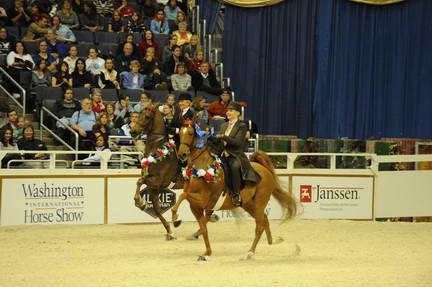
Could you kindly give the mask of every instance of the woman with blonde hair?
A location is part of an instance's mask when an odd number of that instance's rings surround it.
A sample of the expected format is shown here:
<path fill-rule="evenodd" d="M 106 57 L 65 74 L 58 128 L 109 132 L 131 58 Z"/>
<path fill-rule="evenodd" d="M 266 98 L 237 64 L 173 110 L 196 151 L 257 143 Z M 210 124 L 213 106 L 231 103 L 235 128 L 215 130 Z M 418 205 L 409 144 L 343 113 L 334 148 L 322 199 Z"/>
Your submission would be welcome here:
<path fill-rule="evenodd" d="M 62 23 L 63 24 L 67 26 L 71 29 L 75 29 L 79 28 L 79 20 L 77 14 L 73 11 L 71 3 L 69 0 L 64 0 L 62 5 L 61 10 L 57 11 L 57 15 L 60 19 Z"/>
<path fill-rule="evenodd" d="M 183 53 L 185 57 L 189 60 L 192 60 L 196 52 L 200 50 L 203 50 L 203 48 L 200 43 L 198 35 L 197 36 L 196 34 L 191 36 L 190 41 L 187 45 L 184 46 Z"/>

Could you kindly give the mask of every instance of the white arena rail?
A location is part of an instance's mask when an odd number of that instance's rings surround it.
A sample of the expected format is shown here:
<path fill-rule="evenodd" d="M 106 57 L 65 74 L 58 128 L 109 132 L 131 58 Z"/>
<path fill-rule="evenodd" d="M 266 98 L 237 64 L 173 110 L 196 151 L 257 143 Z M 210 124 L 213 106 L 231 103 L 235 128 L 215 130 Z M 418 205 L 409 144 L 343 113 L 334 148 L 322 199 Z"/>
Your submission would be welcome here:
<path fill-rule="evenodd" d="M 379 156 L 372 154 L 308 153 L 267 153 L 271 156 L 276 156 L 283 167 L 276 169 L 281 185 L 292 193 L 300 203 L 300 218 L 322 218 L 371 220 L 383 217 L 403 217 L 432 216 L 432 170 L 382 171 L 378 169 L 380 163 L 432 162 L 432 155 L 413 155 Z M 65 164 L 56 164 L 62 161 L 58 155 L 71 154 L 88 154 L 90 151 L 44 151 L 50 158 L 45 161 L 45 169 L 0 169 L 0 225 L 33 224 L 89 224 L 159 222 L 151 215 L 151 204 L 145 213 L 137 209 L 132 202 L 137 178 L 141 176 L 141 168 L 110 168 L 110 158 L 114 155 L 140 155 L 140 152 L 95 152 L 101 154 L 101 166 L 87 169 L 64 168 Z M 294 168 L 294 161 L 301 156 L 313 156 L 328 157 L 329 168 Z M 363 169 L 341 169 L 336 166 L 337 156 L 365 157 L 370 165 Z M 176 191 L 166 191 L 161 195 L 161 199 L 167 210 L 171 207 L 181 190 Z M 281 211 L 275 200 L 271 200 L 266 210 L 270 219 L 280 218 Z M 185 220 L 194 220 L 187 203 L 180 207 L 180 212 Z M 219 211 L 219 216 L 223 219 L 230 219 L 230 213 Z M 40 153 L 40 151 L 20 151 L 17 153 Z M 10 152 L 0 151 L 0 159 Z"/>

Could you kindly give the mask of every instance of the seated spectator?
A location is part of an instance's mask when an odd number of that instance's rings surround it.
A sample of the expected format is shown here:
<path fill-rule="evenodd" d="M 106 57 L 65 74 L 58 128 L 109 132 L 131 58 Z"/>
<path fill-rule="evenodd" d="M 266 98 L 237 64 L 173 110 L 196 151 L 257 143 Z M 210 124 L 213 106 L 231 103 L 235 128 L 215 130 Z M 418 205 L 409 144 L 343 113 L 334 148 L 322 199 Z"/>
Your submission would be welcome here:
<path fill-rule="evenodd" d="M 7 56 L 6 59 L 7 67 L 7 71 L 11 77 L 18 81 L 22 86 L 29 88 L 30 86 L 31 72 L 35 65 L 31 55 L 27 53 L 26 49 L 23 42 L 17 41 L 14 48 Z M 15 85 L 8 84 L 8 91 L 12 93 L 15 98 L 19 98 L 20 96 L 19 91 Z M 26 84 L 25 81 L 30 81 Z"/>
<path fill-rule="evenodd" d="M 45 41 L 47 42 L 48 46 L 48 52 L 54 57 L 59 59 L 60 58 L 66 57 L 68 53 L 68 47 L 66 43 L 63 41 L 57 39 L 59 38 L 56 34 L 52 29 L 49 29 L 46 35 Z"/>
<path fill-rule="evenodd" d="M 138 47 L 135 43 L 135 39 L 133 34 L 129 34 L 125 36 L 125 41 L 119 45 L 117 50 L 116 55 L 118 55 L 122 54 L 124 50 L 124 46 L 126 43 L 130 43 L 132 46 L 133 50 L 132 54 L 137 60 L 138 58 Z"/>
<path fill-rule="evenodd" d="M 148 47 L 150 48 L 147 48 L 145 57 L 142 59 L 141 64 L 141 71 L 144 75 L 148 75 L 154 71 L 154 69 L 159 68 L 160 64 L 159 60 L 155 57 L 155 49 L 152 47 Z"/>
<path fill-rule="evenodd" d="M 63 59 L 63 63 L 64 62 L 68 63 L 69 69 L 69 73 L 72 74 L 75 70 L 75 66 L 76 62 L 78 59 L 78 51 L 77 46 L 73 45 L 69 47 L 69 55 Z"/>
<path fill-rule="evenodd" d="M 114 114 L 115 110 L 115 108 L 114 104 L 110 103 L 107 103 L 106 106 L 106 112 L 108 120 L 108 122 L 107 126 L 111 129 L 119 129 L 123 124 L 123 119 L 119 117 L 118 117 Z"/>
<path fill-rule="evenodd" d="M 99 75 L 101 70 L 104 66 L 105 60 L 100 57 L 99 56 L 99 51 L 95 48 L 90 48 L 88 57 L 85 63 L 87 71 L 88 71 L 94 76 Z"/>
<path fill-rule="evenodd" d="M 204 56 L 204 51 L 202 50 L 197 50 L 194 55 L 194 58 L 190 61 L 187 62 L 188 70 L 191 74 L 195 71 L 199 71 L 199 69 L 202 63 L 205 61 Z M 209 69 L 213 69 L 211 65 L 209 63 Z"/>
<path fill-rule="evenodd" d="M 27 10 L 29 14 L 28 14 L 34 23 L 36 21 L 42 17 L 49 19 L 50 16 L 46 13 L 43 10 L 43 8 L 40 2 L 36 1 L 34 1 L 28 6 Z"/>
<path fill-rule="evenodd" d="M 24 137 L 24 133 L 25 125 L 26 127 L 29 123 L 29 121 L 22 116 L 19 116 L 17 122 L 17 137 L 16 135 L 17 141 L 23 138 Z"/>
<path fill-rule="evenodd" d="M 37 63 L 32 73 L 32 86 L 31 84 L 32 90 L 33 90 L 38 87 L 50 87 L 52 83 L 50 70 L 49 72 L 48 68 L 47 61 L 43 59 L 42 59 L 37 62 Z"/>
<path fill-rule="evenodd" d="M 75 165 L 90 166 L 100 166 L 101 155 L 96 153 L 92 153 L 94 154 L 91 154 L 87 157 L 82 159 L 81 162 L 75 162 Z M 103 136 L 98 136 L 100 137 L 96 137 L 95 142 L 93 146 L 93 150 L 98 151 L 102 151 L 111 152 L 111 151 L 108 146 L 108 143 Z"/>
<path fill-rule="evenodd" d="M 114 1 L 112 0 L 93 0 L 93 3 L 96 9 L 97 14 L 103 17 L 111 17 L 114 11 Z"/>
<path fill-rule="evenodd" d="M 166 90 L 168 87 L 167 81 L 167 77 L 157 66 L 153 71 L 153 72 L 146 76 L 145 79 L 144 88 L 150 90 L 155 89 L 162 90 Z"/>
<path fill-rule="evenodd" d="M 221 94 L 220 95 L 220 99 L 217 101 L 212 102 L 208 107 L 207 109 L 209 114 L 209 118 L 217 117 L 221 117 L 227 119 L 227 115 L 226 114 L 228 105 L 230 104 L 232 100 L 232 96 L 230 88 L 224 88 Z"/>
<path fill-rule="evenodd" d="M 67 131 L 65 126 L 71 126 L 71 118 L 74 113 L 80 110 L 81 105 L 74 97 L 72 88 L 67 88 L 64 93 L 63 98 L 56 101 L 54 108 L 54 112 L 59 119 L 59 120 L 56 124 L 56 134 L 61 138 L 66 138 Z"/>
<path fill-rule="evenodd" d="M 169 0 L 167 5 L 165 6 L 164 11 L 167 18 L 169 20 L 175 21 L 179 12 L 183 12 L 177 5 L 177 1 L 175 0 Z"/>
<path fill-rule="evenodd" d="M 96 12 L 96 8 L 93 2 L 87 1 L 85 1 L 83 5 L 84 13 L 80 15 L 80 20 L 81 28 L 85 30 L 90 30 L 88 31 L 95 32 L 101 30 L 103 28 L 100 23 L 100 18 L 98 14 Z"/>
<path fill-rule="evenodd" d="M 83 88 L 90 89 L 92 86 L 93 80 L 93 76 L 87 71 L 85 62 L 82 58 L 78 58 L 76 62 L 75 69 L 72 75 L 71 82 L 72 80 L 72 87 L 75 88 Z"/>
<path fill-rule="evenodd" d="M 126 73 L 123 78 L 122 82 L 122 86 L 126 89 L 137 89 L 144 90 L 144 79 L 145 79 L 144 75 L 143 75 L 139 73 L 140 67 L 140 62 L 136 60 L 131 62 L 130 67 L 130 72 Z"/>
<path fill-rule="evenodd" d="M 165 62 L 172 56 L 172 51 L 173 47 L 177 45 L 177 39 L 178 39 L 176 35 L 172 35 L 172 33 L 169 37 L 169 40 L 168 45 L 167 45 L 163 47 L 162 56 L 162 61 Z"/>
<path fill-rule="evenodd" d="M 48 24 L 48 18 L 46 17 L 41 17 L 32 23 L 30 25 L 28 28 L 27 33 L 22 39 L 22 41 L 27 41 L 32 42 L 40 40 L 42 40 L 48 32 L 49 29 L 47 28 Z"/>
<path fill-rule="evenodd" d="M 183 53 L 187 61 L 192 61 L 196 52 L 199 51 L 203 51 L 203 49 L 199 41 L 198 35 L 192 35 L 190 39 L 190 41 L 183 49 Z"/>
<path fill-rule="evenodd" d="M 5 125 L 8 123 L 7 114 L 9 111 L 9 105 L 5 102 L 0 102 L 0 129 Z"/>
<path fill-rule="evenodd" d="M 156 58 L 160 59 L 159 46 L 154 40 L 154 36 L 152 32 L 152 31 L 147 30 L 149 31 L 145 31 L 144 37 L 143 41 L 140 42 L 138 46 L 138 55 L 140 59 L 143 59 L 145 56 L 148 48 L 150 47 L 154 48 L 154 53 L 156 57 Z"/>
<path fill-rule="evenodd" d="M 48 52 L 48 46 L 47 41 L 43 40 L 39 42 L 38 47 L 38 52 L 33 57 L 33 61 L 36 63 L 42 61 L 40 60 L 45 60 L 47 65 L 47 69 L 51 72 L 52 72 L 56 71 L 59 58 L 56 58 Z"/>
<path fill-rule="evenodd" d="M 121 16 L 123 18 L 132 16 L 135 11 L 133 7 L 129 5 L 128 4 L 128 0 L 120 0 L 121 4 L 116 10 Z"/>
<path fill-rule="evenodd" d="M 166 103 L 172 106 L 173 106 L 173 115 L 176 117 L 181 111 L 179 106 L 176 101 L 176 95 L 174 94 L 167 94 L 166 99 Z"/>
<path fill-rule="evenodd" d="M 92 110 L 97 113 L 106 112 L 106 107 L 103 101 L 102 96 L 102 92 L 100 89 L 94 88 L 92 91 L 91 95 L 92 103 Z"/>
<path fill-rule="evenodd" d="M 15 46 L 16 38 L 12 36 L 10 36 L 6 28 L 4 27 L 0 27 L 0 54 L 8 54 Z"/>
<path fill-rule="evenodd" d="M 178 30 L 179 23 L 185 22 L 188 23 L 186 14 L 182 11 L 179 11 L 175 20 L 176 21 L 172 23 L 170 27 L 170 31 L 174 31 Z"/>
<path fill-rule="evenodd" d="M 171 75 L 171 82 L 173 90 L 176 91 L 185 92 L 192 89 L 192 79 L 190 75 L 186 73 L 185 65 L 183 63 L 179 63 L 176 70 L 176 74 Z"/>
<path fill-rule="evenodd" d="M 115 11 L 108 25 L 108 32 L 122 33 L 126 30 L 125 29 L 123 18 L 122 18 L 120 13 L 116 11 Z"/>
<path fill-rule="evenodd" d="M 63 62 L 59 64 L 59 68 L 57 72 L 52 77 L 51 87 L 60 87 L 64 89 L 72 87 L 72 78 L 70 74 L 69 73 L 69 68 L 67 62 Z"/>
<path fill-rule="evenodd" d="M 194 71 L 192 75 L 192 84 L 195 89 L 198 90 L 204 91 L 211 94 L 218 95 L 222 92 L 220 86 L 220 85 L 216 78 L 214 71 L 209 69 L 209 65 L 207 62 L 203 62 L 200 67 L 199 71 Z"/>
<path fill-rule="evenodd" d="M 162 9 L 158 9 L 160 10 L 157 10 L 155 17 L 151 22 L 150 28 L 153 33 L 156 34 L 164 34 L 168 35 L 170 32 L 169 27 L 168 20 L 169 19 L 165 18 L 165 14 L 163 10 Z"/>
<path fill-rule="evenodd" d="M 195 121 L 201 129 L 207 128 L 209 116 L 208 112 L 206 108 L 206 98 L 202 96 L 198 96 L 196 97 L 195 97 L 192 103 L 192 107 L 195 113 Z"/>
<path fill-rule="evenodd" d="M 71 123 L 71 128 L 78 132 L 80 137 L 79 144 L 79 150 L 90 150 L 92 145 L 91 143 L 92 137 L 91 131 L 93 127 L 96 122 L 98 115 L 97 113 L 92 111 L 92 100 L 89 98 L 84 98 L 81 103 L 81 110 L 75 112 L 72 116 L 70 121 Z"/>
<path fill-rule="evenodd" d="M 104 137 L 105 142 L 108 142 L 108 138 L 110 134 L 109 121 L 108 116 L 106 112 L 101 112 L 98 117 L 95 125 L 93 126 L 92 131 L 93 137 L 96 139 L 101 136 Z"/>
<path fill-rule="evenodd" d="M 116 120 L 115 121 L 121 126 L 129 121 L 130 114 L 133 112 L 133 108 L 131 104 L 130 103 L 130 98 L 128 95 L 124 94 L 119 97 L 119 101 L 115 103 L 115 108 L 114 115 L 116 116 Z"/>
<path fill-rule="evenodd" d="M 7 122 L 0 128 L 3 130 L 10 129 L 12 132 L 12 138 L 13 142 L 16 142 L 17 138 L 18 120 L 18 116 L 16 111 L 14 110 L 9 110 L 7 114 Z"/>
<path fill-rule="evenodd" d="M 6 151 L 4 150 L 15 151 L 19 151 L 18 146 L 13 140 L 13 132 L 11 129 L 7 128 L 6 129 L 2 129 L 0 132 L 0 151 Z M 15 153 L 16 154 L 6 154 L 1 161 L 2 167 L 2 168 L 6 168 L 9 161 L 12 160 L 17 160 L 22 159 L 20 155 Z"/>
<path fill-rule="evenodd" d="M 137 57 L 133 55 L 133 44 L 129 43 L 125 43 L 123 47 L 123 51 L 117 58 L 116 56 L 116 61 L 115 66 L 119 74 L 120 79 L 128 72 L 129 72 L 130 67 L 130 63 L 133 61 L 137 61 L 138 59 Z"/>
<path fill-rule="evenodd" d="M 42 3 L 42 7 L 43 11 L 47 12 L 48 16 L 51 18 L 56 15 L 58 10 L 60 10 L 60 6 L 57 0 L 46 0 L 45 3 Z"/>
<path fill-rule="evenodd" d="M 10 20 L 12 26 L 21 27 L 27 27 L 31 22 L 31 18 L 27 13 L 24 8 L 24 1 L 22 0 L 15 0 L 14 3 L 14 7 L 8 10 L 7 14 Z"/>
<path fill-rule="evenodd" d="M 47 151 L 47 149 L 46 145 L 43 141 L 34 138 L 34 129 L 32 125 L 27 125 L 24 129 L 24 137 L 17 142 L 18 148 L 19 150 L 40 151 Z M 41 159 L 45 159 L 47 158 L 46 154 L 42 153 L 32 154 L 34 153 L 25 153 L 24 155 L 24 159 L 28 160 Z M 30 166 L 35 167 L 34 165 L 30 165 Z"/>
<path fill-rule="evenodd" d="M 140 113 L 148 106 L 152 104 L 151 96 L 150 93 L 146 92 L 144 92 L 140 94 L 140 100 L 134 107 L 134 111 Z"/>
<path fill-rule="evenodd" d="M 58 10 L 56 14 L 59 18 L 60 22 L 65 26 L 66 26 L 70 29 L 78 29 L 80 25 L 79 20 L 77 14 L 72 8 L 71 2 L 68 0 L 64 0 L 60 10 Z"/>
<path fill-rule="evenodd" d="M 149 30 L 149 28 L 142 20 L 139 13 L 138 12 L 134 12 L 130 18 L 128 20 L 126 25 L 126 29 L 127 33 L 140 33 L 140 34 L 147 30 Z"/>
<path fill-rule="evenodd" d="M 181 22 L 183 23 L 179 23 L 179 30 L 174 31 L 173 34 L 177 36 L 177 45 L 179 46 L 183 46 L 189 43 L 191 39 L 192 35 L 192 33 L 188 31 L 187 30 L 187 23 L 185 22 Z"/>
<path fill-rule="evenodd" d="M 79 0 L 71 0 L 71 3 L 73 11 L 78 15 L 80 15 L 84 13 L 84 3 L 87 1 Z"/>
<path fill-rule="evenodd" d="M 150 19 L 154 17 L 156 12 L 156 9 L 154 5 L 153 0 L 144 0 L 141 7 L 141 14 L 143 17 L 144 18 Z"/>
<path fill-rule="evenodd" d="M 70 28 L 62 23 L 59 16 L 54 16 L 52 19 L 52 27 L 51 27 L 54 32 L 58 37 L 58 39 L 60 39 L 66 42 L 76 42 L 76 38 L 74 34 Z"/>
<path fill-rule="evenodd" d="M 176 66 L 180 63 L 184 63 L 184 58 L 181 54 L 181 49 L 180 47 L 176 45 L 177 46 L 173 46 L 172 51 L 172 56 L 168 58 L 168 59 L 163 65 L 163 70 L 167 76 L 170 76 L 176 72 Z"/>
<path fill-rule="evenodd" d="M 105 68 L 101 70 L 98 80 L 98 84 L 101 89 L 120 89 L 119 76 L 117 72 L 114 68 L 113 58 L 107 58 L 105 61 L 104 67 Z"/>
<path fill-rule="evenodd" d="M 122 136 L 126 136 L 130 137 L 131 136 L 131 132 L 135 127 L 136 126 L 138 121 L 139 113 L 135 112 L 132 112 L 130 115 L 130 122 L 126 124 L 123 125 L 120 130 L 120 135 Z"/>

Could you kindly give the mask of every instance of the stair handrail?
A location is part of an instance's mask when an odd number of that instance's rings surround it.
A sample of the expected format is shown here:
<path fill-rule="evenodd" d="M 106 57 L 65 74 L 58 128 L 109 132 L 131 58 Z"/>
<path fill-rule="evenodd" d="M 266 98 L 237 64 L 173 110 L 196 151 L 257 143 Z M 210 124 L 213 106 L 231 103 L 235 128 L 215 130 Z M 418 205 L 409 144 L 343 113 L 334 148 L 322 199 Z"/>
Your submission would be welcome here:
<path fill-rule="evenodd" d="M 22 113 L 24 117 L 26 113 L 26 90 L 17 82 L 16 82 L 14 78 L 9 75 L 3 68 L 4 67 L 0 67 L 0 72 L 5 76 L 22 92 L 22 96 L 23 104 L 22 104 L 13 97 L 11 93 L 4 88 L 3 85 L 0 85 L 0 89 L 1 87 L 5 93 L 11 98 L 12 98 L 15 103 L 21 108 L 22 108 L 23 112 Z"/>

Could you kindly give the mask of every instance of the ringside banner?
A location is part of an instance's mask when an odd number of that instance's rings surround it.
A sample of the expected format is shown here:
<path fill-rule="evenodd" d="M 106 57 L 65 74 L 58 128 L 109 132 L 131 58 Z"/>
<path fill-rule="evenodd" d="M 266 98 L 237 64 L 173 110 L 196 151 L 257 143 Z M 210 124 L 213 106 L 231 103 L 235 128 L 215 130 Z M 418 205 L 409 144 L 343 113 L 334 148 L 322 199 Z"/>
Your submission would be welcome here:
<path fill-rule="evenodd" d="M 21 179 L 2 179 L 2 188 L 1 225 L 42 224 L 104 224 L 104 178 L 35 178 Z"/>
<path fill-rule="evenodd" d="M 320 176 L 293 176 L 292 181 L 292 191 L 294 195 L 301 204 L 300 211 L 300 217 L 307 219 L 372 219 L 373 201 L 373 177 L 346 177 L 340 176 L 336 177 Z"/>

